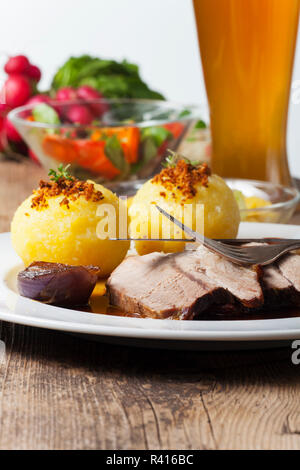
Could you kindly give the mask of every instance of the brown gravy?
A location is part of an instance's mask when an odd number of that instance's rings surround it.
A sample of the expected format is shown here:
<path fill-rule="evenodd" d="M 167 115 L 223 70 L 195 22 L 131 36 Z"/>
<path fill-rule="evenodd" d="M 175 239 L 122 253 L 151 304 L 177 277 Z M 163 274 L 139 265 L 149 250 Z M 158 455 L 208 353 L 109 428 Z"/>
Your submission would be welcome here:
<path fill-rule="evenodd" d="M 237 320 L 235 321 L 248 320 L 257 320 L 274 319 L 294 317 L 300 317 L 300 307 L 283 307 L 285 308 L 273 309 L 273 308 L 268 310 L 266 309 L 257 310 L 254 312 L 242 312 L 239 314 L 219 312 L 217 310 L 213 312 L 202 315 L 198 320 L 222 321 L 231 320 L 229 321 Z"/>

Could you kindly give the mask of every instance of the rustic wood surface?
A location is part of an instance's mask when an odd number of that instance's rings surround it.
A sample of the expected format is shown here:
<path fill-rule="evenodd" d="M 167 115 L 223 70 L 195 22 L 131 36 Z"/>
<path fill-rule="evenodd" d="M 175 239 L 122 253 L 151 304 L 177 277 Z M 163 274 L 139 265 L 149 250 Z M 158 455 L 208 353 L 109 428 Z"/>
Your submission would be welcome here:
<path fill-rule="evenodd" d="M 300 366 L 291 365 L 291 347 L 269 350 L 229 352 L 192 352 L 144 349 L 100 343 L 57 332 L 0 322 L 0 338 L 6 344 L 6 356 L 0 364 L 0 449 L 296 449 L 300 449 Z M 30 191 L 43 172 L 31 164 L 0 162 L 0 231 L 7 231 L 13 211 Z"/>

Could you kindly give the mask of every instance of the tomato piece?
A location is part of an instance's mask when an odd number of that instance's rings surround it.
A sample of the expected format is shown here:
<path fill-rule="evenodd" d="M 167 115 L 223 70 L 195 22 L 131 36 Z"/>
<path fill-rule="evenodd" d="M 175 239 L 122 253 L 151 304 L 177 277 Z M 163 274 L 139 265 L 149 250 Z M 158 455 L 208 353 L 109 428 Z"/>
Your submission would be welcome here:
<path fill-rule="evenodd" d="M 174 122 L 172 123 L 164 124 L 164 126 L 163 127 L 170 131 L 173 135 L 175 139 L 176 138 L 180 137 L 183 131 L 184 127 L 184 126 L 182 123 L 178 122 Z"/>
<path fill-rule="evenodd" d="M 103 136 L 103 132 L 100 130 L 94 130 L 90 136 L 90 139 L 93 141 L 97 141 L 101 140 L 102 136 Z"/>
<path fill-rule="evenodd" d="M 78 151 L 78 163 L 84 168 L 88 169 L 93 172 L 101 175 L 109 179 L 113 179 L 115 177 L 120 174 L 120 170 L 114 166 L 108 158 L 105 153 L 105 141 L 94 141 L 82 139 L 77 139 L 76 144 Z"/>
<path fill-rule="evenodd" d="M 157 154 L 160 156 L 164 156 L 164 155 L 166 152 L 168 148 L 169 144 L 168 140 L 166 141 L 164 141 L 160 146 L 157 151 Z"/>
<path fill-rule="evenodd" d="M 138 159 L 138 155 L 139 143 L 140 135 L 138 127 L 129 127 L 123 129 L 118 135 L 121 144 L 123 149 L 125 158 L 128 163 L 136 163 Z"/>
<path fill-rule="evenodd" d="M 42 147 L 44 152 L 48 155 L 61 162 L 66 164 L 76 162 L 78 158 L 78 153 L 76 148 L 75 141 L 55 135 L 46 135 L 43 140 Z"/>
<path fill-rule="evenodd" d="M 138 158 L 138 153 L 140 137 L 140 133 L 138 127 L 113 127 L 109 128 L 96 129 L 91 135 L 91 141 L 98 141 L 105 138 L 105 136 L 110 137 L 116 135 L 122 147 L 126 161 L 129 163 L 133 163 L 137 162 Z"/>
<path fill-rule="evenodd" d="M 97 159 L 101 158 L 104 151 L 105 143 L 104 141 L 94 142 L 89 140 L 83 139 L 77 139 L 76 143 L 78 151 L 79 159 L 78 157 L 78 162 L 82 167 L 90 169 L 94 166 Z"/>

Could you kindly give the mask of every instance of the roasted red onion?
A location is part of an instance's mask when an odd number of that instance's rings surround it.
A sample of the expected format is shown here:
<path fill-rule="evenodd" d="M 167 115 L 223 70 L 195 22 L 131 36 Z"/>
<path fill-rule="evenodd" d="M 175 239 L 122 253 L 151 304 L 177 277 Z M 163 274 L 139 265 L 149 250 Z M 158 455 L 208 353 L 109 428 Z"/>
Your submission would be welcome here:
<path fill-rule="evenodd" d="M 18 274 L 18 288 L 21 295 L 32 299 L 41 301 L 53 305 L 69 307 L 83 305 L 87 304 L 98 278 L 99 272 L 99 268 L 94 266 L 73 266 L 64 264 L 43 262 L 34 262 L 24 270 Z"/>

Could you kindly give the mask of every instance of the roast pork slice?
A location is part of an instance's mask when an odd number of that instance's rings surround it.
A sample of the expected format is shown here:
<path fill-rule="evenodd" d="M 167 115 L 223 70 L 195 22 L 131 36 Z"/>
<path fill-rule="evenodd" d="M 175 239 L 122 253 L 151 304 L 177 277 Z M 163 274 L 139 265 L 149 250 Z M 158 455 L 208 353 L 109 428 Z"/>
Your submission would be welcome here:
<path fill-rule="evenodd" d="M 229 291 L 244 307 L 251 308 L 259 308 L 263 303 L 264 299 L 263 294 L 259 280 L 262 273 L 261 268 L 257 267 L 250 268 L 237 265 L 210 251 L 201 244 L 196 251 L 198 263 L 198 269 L 201 269 L 207 276 L 210 279 L 218 285 Z"/>
<path fill-rule="evenodd" d="M 171 318 L 191 319 L 198 316 L 212 305 L 222 305 L 239 303 L 249 308 L 259 307 L 263 301 L 263 295 L 258 279 L 258 272 L 250 268 L 241 268 L 231 263 L 201 247 L 202 249 L 171 254 L 153 253 L 147 255 L 128 257 L 120 265 L 110 276 L 107 285 L 111 303 L 130 313 L 136 312 L 144 316 L 155 318 Z"/>
<path fill-rule="evenodd" d="M 283 275 L 286 280 L 287 280 L 293 285 L 297 292 L 300 292 L 300 256 L 294 253 L 291 253 L 286 255 L 282 258 L 277 261 L 277 265 L 281 274 Z"/>
<path fill-rule="evenodd" d="M 272 307 L 276 308 L 284 306 L 300 304 L 300 292 L 297 291 L 293 285 L 283 274 L 275 263 L 262 267 L 261 266 L 262 274 L 260 279 L 264 297 L 264 307 Z M 267 243 L 261 243 L 254 242 L 244 245 L 247 246 L 256 246 L 267 245 Z"/>
<path fill-rule="evenodd" d="M 153 253 L 143 256 L 134 256 L 126 258 L 113 272 L 107 282 L 107 286 L 110 297 L 110 302 L 128 313 L 138 313 L 143 316 L 154 318 L 174 318 L 189 319 L 207 308 L 213 302 L 219 303 L 230 302 L 231 298 L 230 294 L 210 280 L 204 273 L 195 271 L 195 257 L 190 254 L 181 253 L 168 255 L 159 253 Z"/>
<path fill-rule="evenodd" d="M 275 307 L 287 305 L 294 305 L 300 303 L 300 294 L 293 285 L 288 279 L 284 277 L 279 268 L 274 264 L 263 267 L 262 288 L 263 288 L 265 303 L 264 301 L 265 306 L 271 306 Z"/>

